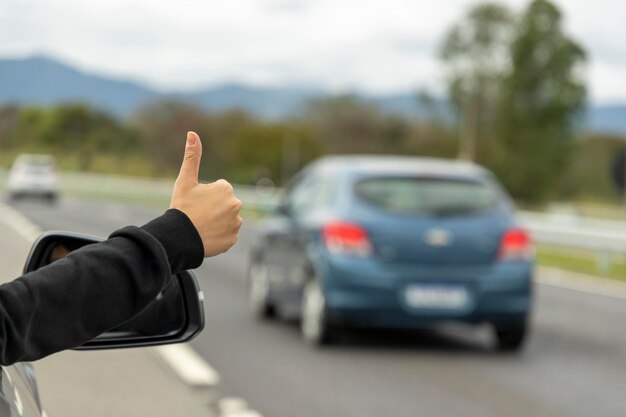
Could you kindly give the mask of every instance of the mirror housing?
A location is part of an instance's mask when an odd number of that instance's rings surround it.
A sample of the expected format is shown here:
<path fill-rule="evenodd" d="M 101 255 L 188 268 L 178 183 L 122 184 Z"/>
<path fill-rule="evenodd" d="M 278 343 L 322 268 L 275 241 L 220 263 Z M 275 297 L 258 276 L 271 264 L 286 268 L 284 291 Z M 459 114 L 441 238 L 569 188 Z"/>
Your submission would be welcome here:
<path fill-rule="evenodd" d="M 281 200 L 279 204 L 276 206 L 275 213 L 282 216 L 290 217 L 291 215 L 291 210 L 289 205 L 287 201 L 285 200 Z"/>
<path fill-rule="evenodd" d="M 74 349 L 76 350 L 90 350 L 152 346 L 188 342 L 201 332 L 204 326 L 203 295 L 192 271 L 185 271 L 172 276 L 170 282 L 146 308 L 137 315 L 122 325 L 103 333 L 92 340 Z M 50 231 L 41 235 L 32 246 L 24 267 L 24 273 L 34 271 L 64 257 L 72 251 L 91 244 L 99 243 L 105 239 L 92 236 L 62 231 Z"/>

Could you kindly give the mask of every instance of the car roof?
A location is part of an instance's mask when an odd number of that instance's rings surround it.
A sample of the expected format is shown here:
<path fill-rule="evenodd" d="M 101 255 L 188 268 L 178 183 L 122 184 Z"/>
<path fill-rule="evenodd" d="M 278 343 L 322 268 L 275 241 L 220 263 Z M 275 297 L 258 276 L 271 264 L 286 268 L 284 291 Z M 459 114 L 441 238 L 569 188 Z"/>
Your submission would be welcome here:
<path fill-rule="evenodd" d="M 472 162 L 448 159 L 391 155 L 333 155 L 322 157 L 313 163 L 313 167 L 327 170 L 358 174 L 408 175 L 424 175 L 459 176 L 476 178 L 484 176 L 489 172 L 482 167 Z"/>

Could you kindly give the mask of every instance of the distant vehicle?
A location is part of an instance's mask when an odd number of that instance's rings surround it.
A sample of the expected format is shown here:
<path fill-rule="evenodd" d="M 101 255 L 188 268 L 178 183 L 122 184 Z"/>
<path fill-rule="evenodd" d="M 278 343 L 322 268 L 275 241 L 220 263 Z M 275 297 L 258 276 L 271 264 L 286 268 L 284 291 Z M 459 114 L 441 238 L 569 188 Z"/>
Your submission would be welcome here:
<path fill-rule="evenodd" d="M 476 164 L 455 161 L 413 157 L 338 156 L 323 158 L 306 167 L 292 180 L 276 213 L 264 223 L 260 239 L 252 251 L 249 272 L 249 303 L 257 317 L 271 317 L 279 310 L 300 312 L 302 337 L 313 345 L 330 342 L 342 326 L 412 329 L 429 329 L 445 322 L 486 323 L 492 324 L 499 350 L 519 350 L 527 336 L 532 300 L 533 249 L 528 233 L 516 226 L 512 201 L 491 173 Z"/>
<path fill-rule="evenodd" d="M 23 197 L 27 197 L 31 196 L 44 198 L 51 202 L 55 202 L 58 198 L 59 194 L 59 184 L 55 158 L 49 155 L 22 154 L 17 157 L 10 170 L 8 180 L 8 194 L 10 199 L 15 200 Z"/>

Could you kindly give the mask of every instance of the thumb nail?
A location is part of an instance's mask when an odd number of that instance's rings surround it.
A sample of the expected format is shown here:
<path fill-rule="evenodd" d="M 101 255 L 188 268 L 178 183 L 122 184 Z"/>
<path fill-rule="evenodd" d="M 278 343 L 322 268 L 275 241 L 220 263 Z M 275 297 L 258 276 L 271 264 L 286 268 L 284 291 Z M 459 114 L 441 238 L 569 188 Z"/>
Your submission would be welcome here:
<path fill-rule="evenodd" d="M 191 146 L 195 145 L 196 141 L 195 135 L 191 132 L 189 132 L 188 131 L 187 136 L 186 146 L 190 147 Z"/>

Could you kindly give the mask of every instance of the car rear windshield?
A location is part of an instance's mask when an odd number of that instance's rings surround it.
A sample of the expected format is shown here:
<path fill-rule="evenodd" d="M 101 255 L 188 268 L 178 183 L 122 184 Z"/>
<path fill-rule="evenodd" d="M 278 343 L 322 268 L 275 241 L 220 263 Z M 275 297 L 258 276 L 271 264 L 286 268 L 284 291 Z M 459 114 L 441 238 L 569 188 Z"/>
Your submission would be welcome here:
<path fill-rule="evenodd" d="M 54 167 L 55 163 L 54 157 L 47 155 L 23 155 L 16 158 L 15 165 L 23 166 L 38 167 Z"/>
<path fill-rule="evenodd" d="M 382 209 L 393 212 L 408 214 L 442 216 L 481 212 L 493 208 L 497 201 L 495 190 L 487 184 L 472 179 L 407 177 L 379 177 L 360 180 L 355 185 L 355 191 L 358 197 L 368 203 Z"/>

